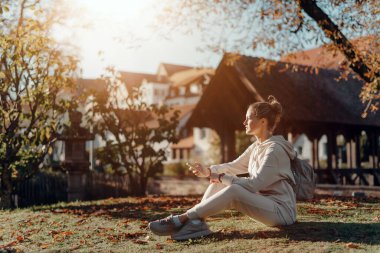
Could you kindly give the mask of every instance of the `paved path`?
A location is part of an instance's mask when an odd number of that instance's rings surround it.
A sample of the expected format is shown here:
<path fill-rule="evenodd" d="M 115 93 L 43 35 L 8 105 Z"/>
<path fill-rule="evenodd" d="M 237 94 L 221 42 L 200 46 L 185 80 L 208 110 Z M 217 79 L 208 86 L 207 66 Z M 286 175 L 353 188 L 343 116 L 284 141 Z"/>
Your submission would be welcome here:
<path fill-rule="evenodd" d="M 202 195 L 206 189 L 209 184 L 208 180 L 203 178 L 190 178 L 180 179 L 172 177 L 164 177 L 160 180 L 156 180 L 150 183 L 148 187 L 148 194 L 178 195 L 182 196 L 187 195 Z M 328 185 L 325 184 L 321 185 L 317 185 L 316 194 L 336 196 L 353 196 L 353 194 L 360 195 L 364 194 L 368 197 L 380 197 L 380 186 L 373 187 L 369 186 L 333 185 Z"/>

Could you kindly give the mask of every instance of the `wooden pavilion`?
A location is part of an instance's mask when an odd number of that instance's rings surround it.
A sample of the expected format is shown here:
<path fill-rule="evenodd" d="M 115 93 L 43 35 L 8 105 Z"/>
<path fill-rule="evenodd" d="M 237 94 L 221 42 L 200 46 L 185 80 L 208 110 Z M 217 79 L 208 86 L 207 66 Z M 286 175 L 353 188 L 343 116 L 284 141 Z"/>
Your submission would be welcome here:
<path fill-rule="evenodd" d="M 380 130 L 380 112 L 369 114 L 367 118 L 361 117 L 365 105 L 361 103 L 359 96 L 363 82 L 351 76 L 344 80 L 338 80 L 340 73 L 336 70 L 316 68 L 268 60 L 260 58 L 241 56 L 231 62 L 231 55 L 225 55 L 218 67 L 215 75 L 209 84 L 187 123 L 187 127 L 207 127 L 215 130 L 221 138 L 222 162 L 232 161 L 236 156 L 235 147 L 235 132 L 244 130 L 243 123 L 247 107 L 252 103 L 258 101 L 266 101 L 269 95 L 273 95 L 282 103 L 284 110 L 282 120 L 276 131 L 287 139 L 290 133 L 294 136 L 304 132 L 312 144 L 312 156 L 311 163 L 319 175 L 319 183 L 380 185 L 380 171 L 379 160 L 380 142 L 379 138 Z M 337 136 L 343 135 L 346 142 L 347 152 L 347 168 L 340 168 L 338 164 Z M 364 130 L 367 137 L 370 168 L 362 168 L 361 162 L 360 137 Z M 318 142 L 323 135 L 327 135 L 327 168 L 322 168 L 319 163 L 318 154 Z"/>

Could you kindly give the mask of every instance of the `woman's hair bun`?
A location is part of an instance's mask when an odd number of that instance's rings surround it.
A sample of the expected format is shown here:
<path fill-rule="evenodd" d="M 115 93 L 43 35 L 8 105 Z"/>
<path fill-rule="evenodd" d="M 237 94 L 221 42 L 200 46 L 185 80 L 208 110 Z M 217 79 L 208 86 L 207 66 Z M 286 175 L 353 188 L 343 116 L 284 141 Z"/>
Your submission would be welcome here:
<path fill-rule="evenodd" d="M 271 94 L 268 98 L 268 102 L 271 106 L 273 111 L 277 114 L 281 114 L 282 112 L 282 107 L 281 105 L 276 98 L 272 95 Z"/>

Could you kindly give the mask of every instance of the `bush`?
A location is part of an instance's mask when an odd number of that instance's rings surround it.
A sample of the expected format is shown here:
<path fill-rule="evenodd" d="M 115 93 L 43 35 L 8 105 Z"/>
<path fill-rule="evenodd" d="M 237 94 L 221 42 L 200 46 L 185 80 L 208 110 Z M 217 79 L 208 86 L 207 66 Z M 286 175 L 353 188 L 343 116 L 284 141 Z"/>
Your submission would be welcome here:
<path fill-rule="evenodd" d="M 166 176 L 175 176 L 181 178 L 185 177 L 186 176 L 193 176 L 188 169 L 188 166 L 184 163 L 186 162 L 178 162 L 176 163 L 169 163 L 164 165 L 164 170 L 163 175 Z"/>

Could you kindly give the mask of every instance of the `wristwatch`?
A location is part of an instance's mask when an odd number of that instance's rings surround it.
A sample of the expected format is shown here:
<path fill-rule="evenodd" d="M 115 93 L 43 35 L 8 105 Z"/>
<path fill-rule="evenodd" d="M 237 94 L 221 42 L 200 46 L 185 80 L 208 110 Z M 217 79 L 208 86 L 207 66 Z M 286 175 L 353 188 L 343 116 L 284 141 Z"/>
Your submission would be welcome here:
<path fill-rule="evenodd" d="M 218 178 L 219 182 L 222 182 L 221 178 L 226 174 L 224 173 L 220 173 L 222 174 L 219 174 Z"/>

